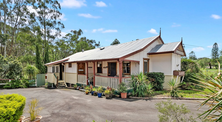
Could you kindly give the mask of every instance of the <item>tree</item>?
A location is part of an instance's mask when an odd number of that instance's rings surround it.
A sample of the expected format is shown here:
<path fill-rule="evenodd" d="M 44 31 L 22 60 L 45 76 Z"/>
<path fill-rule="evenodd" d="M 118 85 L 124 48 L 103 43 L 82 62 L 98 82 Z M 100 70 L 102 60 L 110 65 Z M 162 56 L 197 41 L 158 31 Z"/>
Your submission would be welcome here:
<path fill-rule="evenodd" d="M 212 57 L 213 63 L 216 63 L 216 61 L 219 57 L 219 53 L 218 44 L 216 43 L 214 43 L 212 50 Z"/>
<path fill-rule="evenodd" d="M 194 51 L 191 51 L 189 54 L 189 59 L 196 60 L 197 59 L 195 54 Z"/>
<path fill-rule="evenodd" d="M 116 39 L 110 44 L 113 45 L 120 44 L 119 40 L 117 39 Z"/>
<path fill-rule="evenodd" d="M 45 73 L 45 70 L 40 57 L 39 48 L 38 44 L 36 44 L 36 61 L 35 62 L 36 66 L 35 64 L 36 68 L 39 68 L 37 69 L 41 72 L 39 73 Z"/>

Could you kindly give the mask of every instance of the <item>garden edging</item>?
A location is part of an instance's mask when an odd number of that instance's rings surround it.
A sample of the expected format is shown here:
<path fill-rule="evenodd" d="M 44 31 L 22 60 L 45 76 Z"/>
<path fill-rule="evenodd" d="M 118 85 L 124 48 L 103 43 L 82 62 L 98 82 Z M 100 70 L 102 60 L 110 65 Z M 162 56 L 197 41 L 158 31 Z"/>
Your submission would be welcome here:
<path fill-rule="evenodd" d="M 168 99 L 181 100 L 206 100 L 206 98 L 180 98 L 166 97 L 129 97 L 129 99 L 137 99 L 150 100 L 157 100 Z"/>

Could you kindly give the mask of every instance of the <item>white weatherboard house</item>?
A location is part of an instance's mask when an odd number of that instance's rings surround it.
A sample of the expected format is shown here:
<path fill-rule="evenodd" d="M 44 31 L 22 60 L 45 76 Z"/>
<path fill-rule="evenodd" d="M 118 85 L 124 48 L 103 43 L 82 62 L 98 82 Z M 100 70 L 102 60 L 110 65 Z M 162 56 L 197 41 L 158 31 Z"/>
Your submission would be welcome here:
<path fill-rule="evenodd" d="M 147 38 L 120 44 L 89 50 L 76 53 L 70 56 L 63 59 L 45 64 L 48 68 L 46 80 L 51 83 L 57 84 L 56 75 L 60 82 L 64 82 L 68 84 L 76 84 L 76 83 L 88 85 L 91 84 L 95 86 L 101 86 L 108 87 L 117 88 L 119 83 L 124 82 L 128 83 L 131 75 L 136 75 L 141 72 L 145 73 L 150 72 L 160 72 L 164 73 L 165 77 L 164 88 L 168 88 L 167 82 L 176 77 L 173 74 L 173 70 L 181 70 L 181 56 L 186 56 L 184 49 L 182 45 L 182 41 L 178 42 L 168 43 L 164 43 L 161 36 L 156 36 Z"/>

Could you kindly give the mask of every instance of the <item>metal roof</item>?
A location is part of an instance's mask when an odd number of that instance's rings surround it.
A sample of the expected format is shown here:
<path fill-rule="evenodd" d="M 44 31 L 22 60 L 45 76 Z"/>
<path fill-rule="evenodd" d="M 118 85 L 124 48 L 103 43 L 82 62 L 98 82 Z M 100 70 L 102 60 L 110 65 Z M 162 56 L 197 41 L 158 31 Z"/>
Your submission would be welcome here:
<path fill-rule="evenodd" d="M 177 47 L 178 47 L 181 42 L 175 42 L 171 43 L 168 43 L 156 45 L 154 48 L 152 48 L 150 52 L 147 53 L 157 53 L 168 52 L 175 51 Z"/>
<path fill-rule="evenodd" d="M 160 36 L 153 36 L 155 37 L 144 38 L 146 39 L 141 39 L 125 43 L 104 47 L 104 49 L 100 50 L 100 48 L 98 48 L 81 52 L 76 53 L 63 59 L 56 61 L 45 64 L 46 65 L 54 64 L 54 63 L 58 62 L 58 63 L 66 59 L 68 59 L 69 60 L 65 62 L 70 62 L 87 61 L 99 60 L 110 59 L 117 59 L 132 53 L 139 50 L 143 48 L 147 45 L 149 44 L 154 40 Z"/>

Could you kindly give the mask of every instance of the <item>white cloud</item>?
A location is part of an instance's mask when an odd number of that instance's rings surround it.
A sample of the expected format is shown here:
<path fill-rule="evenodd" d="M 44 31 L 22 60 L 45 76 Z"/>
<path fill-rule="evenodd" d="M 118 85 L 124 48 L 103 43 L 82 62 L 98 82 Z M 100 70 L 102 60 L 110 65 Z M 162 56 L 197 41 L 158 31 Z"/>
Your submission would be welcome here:
<path fill-rule="evenodd" d="M 87 1 L 83 0 L 64 0 L 60 3 L 62 7 L 73 8 L 79 8 L 83 6 L 88 6 L 84 3 Z"/>
<path fill-rule="evenodd" d="M 118 32 L 118 30 L 106 30 L 101 33 L 111 33 Z"/>
<path fill-rule="evenodd" d="M 61 32 L 60 35 L 62 35 L 57 37 L 59 38 L 63 37 L 68 33 L 65 32 Z M 58 33 L 58 31 L 54 29 L 51 29 L 51 34 L 56 35 L 54 34 Z"/>
<path fill-rule="evenodd" d="M 210 16 L 214 19 L 221 19 L 221 17 L 219 15 L 213 14 Z"/>
<path fill-rule="evenodd" d="M 170 27 L 180 27 L 181 25 L 176 23 L 172 23 L 174 24 Z"/>
<path fill-rule="evenodd" d="M 65 19 L 65 14 L 62 14 L 59 18 L 60 20 L 65 21 L 68 19 L 66 17 Z"/>
<path fill-rule="evenodd" d="M 111 33 L 118 32 L 118 30 L 114 30 L 108 29 L 110 30 L 105 30 L 102 28 L 98 28 L 100 29 L 94 29 L 93 28 L 92 33 L 98 32 L 107 33 Z"/>
<path fill-rule="evenodd" d="M 191 51 L 198 52 L 205 50 L 203 47 L 196 47 L 191 49 L 193 50 Z"/>
<path fill-rule="evenodd" d="M 100 2 L 97 1 L 95 6 L 100 7 L 106 7 L 107 6 L 104 2 L 100 1 Z"/>
<path fill-rule="evenodd" d="M 78 14 L 78 16 L 81 16 L 87 18 L 96 18 L 94 19 L 99 18 L 101 17 L 99 16 L 94 16 L 90 14 Z"/>
<path fill-rule="evenodd" d="M 103 28 L 98 28 L 100 29 L 93 29 L 92 31 L 93 33 L 101 31 L 103 31 Z"/>
<path fill-rule="evenodd" d="M 154 34 L 158 34 L 156 30 L 152 28 L 147 32 Z"/>

